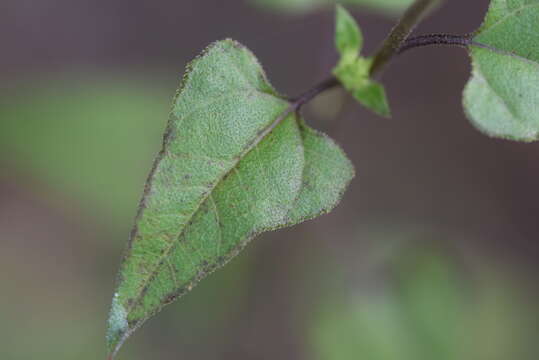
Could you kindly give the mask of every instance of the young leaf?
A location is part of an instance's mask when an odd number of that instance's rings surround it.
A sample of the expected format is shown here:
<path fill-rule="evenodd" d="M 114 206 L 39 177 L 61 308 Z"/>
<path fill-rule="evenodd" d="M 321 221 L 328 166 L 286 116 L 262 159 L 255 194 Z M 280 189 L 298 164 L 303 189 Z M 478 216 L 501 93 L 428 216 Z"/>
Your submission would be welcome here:
<path fill-rule="evenodd" d="M 472 122 L 480 129 L 491 136 L 523 141 L 537 140 L 539 135 L 539 59 L 539 48 L 536 43 L 539 36 L 539 0 L 492 0 L 484 23 L 473 38 L 470 50 L 473 63 L 473 75 L 465 89 L 463 101 L 466 113 Z"/>
<path fill-rule="evenodd" d="M 328 138 L 310 129 L 294 114 L 281 118 L 289 105 L 269 84 L 263 71 L 253 54 L 237 42 L 225 40 L 213 44 L 199 57 L 189 65 L 181 87 L 176 97 L 161 149 L 147 182 L 120 271 L 118 289 L 113 299 L 107 338 L 112 357 L 131 333 L 162 308 L 193 288 L 198 281 L 234 257 L 254 237 L 263 232 L 295 224 L 330 210 L 335 206 L 353 175 L 353 168 L 342 151 Z"/>
<path fill-rule="evenodd" d="M 336 47 L 340 54 L 341 58 L 341 64 L 345 65 L 351 63 L 358 55 L 363 45 L 363 37 L 360 29 L 355 20 L 347 10 L 338 4 L 336 7 L 336 20 L 335 41 Z"/>
<path fill-rule="evenodd" d="M 354 18 L 342 7 L 338 5 L 336 9 L 335 42 L 336 47 L 340 55 L 340 59 L 336 67 L 334 68 L 333 73 L 345 88 L 364 106 L 378 114 L 385 117 L 390 117 L 390 110 L 385 91 L 382 85 L 370 79 L 370 70 L 372 61 L 359 55 L 363 42 L 360 28 Z"/>
<path fill-rule="evenodd" d="M 386 94 L 385 89 L 380 83 L 370 80 L 366 85 L 357 90 L 353 92 L 353 96 L 363 105 L 378 114 L 382 116 L 387 118 L 391 117 L 391 113 Z"/>

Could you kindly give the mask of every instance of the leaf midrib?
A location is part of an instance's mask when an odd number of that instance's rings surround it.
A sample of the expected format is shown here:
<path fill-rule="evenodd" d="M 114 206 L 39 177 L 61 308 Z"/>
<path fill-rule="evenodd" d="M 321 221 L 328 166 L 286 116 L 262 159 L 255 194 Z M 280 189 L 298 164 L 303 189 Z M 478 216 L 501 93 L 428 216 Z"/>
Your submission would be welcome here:
<path fill-rule="evenodd" d="M 147 277 L 142 286 L 137 296 L 130 307 L 128 307 L 126 312 L 128 317 L 135 307 L 139 305 L 142 298 L 141 294 L 143 294 L 145 290 L 150 283 L 156 276 L 164 261 L 170 254 L 178 244 L 178 240 L 187 228 L 189 223 L 195 215 L 199 212 L 200 208 L 207 200 L 227 175 L 234 170 L 235 170 L 240 161 L 264 139 L 276 126 L 276 121 L 285 120 L 280 118 L 284 115 L 280 115 L 263 129 L 253 140 L 234 160 L 234 161 L 228 170 L 224 171 L 222 175 L 217 179 L 209 191 L 201 197 L 201 199 L 189 217 L 185 222 L 185 224 L 175 238 L 166 249 L 155 264 L 154 269 Z M 285 103 L 284 100 L 272 94 L 261 91 L 255 88 L 260 96 L 267 96 Z M 282 114 L 286 113 L 285 109 Z"/>
<path fill-rule="evenodd" d="M 539 66 L 539 61 L 527 58 L 523 56 L 517 54 L 508 50 L 501 49 L 489 44 L 485 44 L 474 40 L 479 37 L 486 35 L 494 29 L 507 21 L 513 16 L 520 11 L 526 10 L 535 7 L 539 7 L 539 3 L 522 6 L 513 10 L 491 25 L 488 26 L 479 30 L 478 34 L 474 38 L 471 45 L 486 49 L 499 54 L 509 56 L 519 60 L 533 64 Z"/>

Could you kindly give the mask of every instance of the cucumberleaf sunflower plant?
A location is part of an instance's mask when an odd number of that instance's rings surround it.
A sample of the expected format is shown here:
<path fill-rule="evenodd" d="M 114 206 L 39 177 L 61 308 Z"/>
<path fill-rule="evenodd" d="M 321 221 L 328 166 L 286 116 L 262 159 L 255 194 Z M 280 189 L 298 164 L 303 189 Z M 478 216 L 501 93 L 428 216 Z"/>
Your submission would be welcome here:
<path fill-rule="evenodd" d="M 423 46 L 458 46 L 469 51 L 474 69 L 463 95 L 464 111 L 475 126 L 489 136 L 527 142 L 537 140 L 539 129 L 539 0 L 492 0 L 483 24 L 474 33 L 465 35 L 437 34 L 410 36 L 416 25 L 440 3 L 434 0 L 415 0 L 373 56 L 361 55 L 363 35 L 354 18 L 341 6 L 336 7 L 335 45 L 341 58 L 327 79 L 294 99 L 287 99 L 272 87 L 255 55 L 238 42 L 228 39 L 213 43 L 188 65 L 173 103 L 161 150 L 155 160 L 144 189 L 119 273 L 108 324 L 107 338 L 110 360 L 115 356 L 123 343 L 133 332 L 164 307 L 191 290 L 202 279 L 237 255 L 251 239 L 264 232 L 294 225 L 328 212 L 336 206 L 354 175 L 354 168 L 342 149 L 326 135 L 308 126 L 301 114 L 302 107 L 322 92 L 338 86 L 345 88 L 363 106 L 384 117 L 390 117 L 390 105 L 379 76 L 395 56 Z"/>

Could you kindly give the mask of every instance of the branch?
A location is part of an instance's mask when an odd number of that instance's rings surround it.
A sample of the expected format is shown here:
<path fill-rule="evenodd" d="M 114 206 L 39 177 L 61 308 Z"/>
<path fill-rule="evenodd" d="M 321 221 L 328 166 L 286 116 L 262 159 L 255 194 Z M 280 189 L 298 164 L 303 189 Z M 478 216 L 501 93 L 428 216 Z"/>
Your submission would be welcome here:
<path fill-rule="evenodd" d="M 323 92 L 332 88 L 340 85 L 339 79 L 333 76 L 323 81 L 303 94 L 296 98 L 291 101 L 290 112 L 294 111 L 298 111 L 304 105 L 309 102 L 318 95 Z"/>
<path fill-rule="evenodd" d="M 399 51 L 406 40 L 415 27 L 431 9 L 441 1 L 437 0 L 416 0 L 406 11 L 402 17 L 386 39 L 374 57 L 373 64 L 370 73 L 373 76 L 381 72 L 383 69 Z"/>
<path fill-rule="evenodd" d="M 370 72 L 371 76 L 380 73 L 393 57 L 403 51 L 407 50 L 408 48 L 401 50 L 406 44 L 406 40 L 411 32 L 415 27 L 432 8 L 443 0 L 416 0 L 408 9 L 398 23 L 393 29 L 375 56 L 373 62 Z M 280 117 L 270 126 L 269 131 L 270 131 L 290 114 L 299 111 L 301 107 L 323 92 L 332 88 L 340 85 L 339 80 L 332 76 L 309 90 L 298 97 L 290 100 L 290 105 Z M 420 46 L 409 43 L 410 48 Z"/>

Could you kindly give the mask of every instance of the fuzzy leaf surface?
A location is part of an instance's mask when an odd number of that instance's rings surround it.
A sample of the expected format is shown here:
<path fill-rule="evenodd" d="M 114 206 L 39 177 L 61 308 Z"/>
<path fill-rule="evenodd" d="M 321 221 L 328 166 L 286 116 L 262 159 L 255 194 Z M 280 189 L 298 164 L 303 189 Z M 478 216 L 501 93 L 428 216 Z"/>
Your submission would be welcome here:
<path fill-rule="evenodd" d="M 474 43 L 469 47 L 473 63 L 473 75 L 465 89 L 463 101 L 466 113 L 474 125 L 490 136 L 522 141 L 530 141 L 537 140 L 539 135 L 539 58 L 539 0 L 492 0 L 484 23 L 473 38 Z"/>
<path fill-rule="evenodd" d="M 113 356 L 129 335 L 163 307 L 193 288 L 198 281 L 234 257 L 254 237 L 263 232 L 295 224 L 328 211 L 335 206 L 353 175 L 353 168 L 340 148 L 328 138 L 306 127 L 294 113 L 281 120 L 282 113 L 290 106 L 270 85 L 259 63 L 250 51 L 233 40 L 224 40 L 213 44 L 199 57 L 188 66 L 184 80 L 175 100 L 164 138 L 162 150 L 157 157 L 147 182 L 119 275 L 118 288 L 113 300 L 107 337 L 110 351 Z"/>
<path fill-rule="evenodd" d="M 381 84 L 372 80 L 370 80 L 367 84 L 357 90 L 353 91 L 353 95 L 362 105 L 371 110 L 379 115 L 387 118 L 391 117 L 391 112 L 384 86 Z"/>

